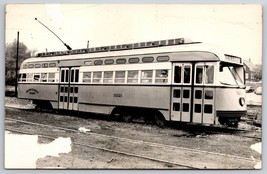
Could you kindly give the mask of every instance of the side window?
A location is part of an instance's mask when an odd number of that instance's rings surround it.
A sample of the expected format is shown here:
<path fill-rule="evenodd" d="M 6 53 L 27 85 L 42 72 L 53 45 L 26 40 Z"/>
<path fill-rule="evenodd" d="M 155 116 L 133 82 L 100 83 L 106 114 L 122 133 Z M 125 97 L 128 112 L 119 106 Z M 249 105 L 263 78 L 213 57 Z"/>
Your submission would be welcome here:
<path fill-rule="evenodd" d="M 168 70 L 156 70 L 155 84 L 156 83 L 167 83 L 168 81 Z"/>
<path fill-rule="evenodd" d="M 202 84 L 203 82 L 203 74 L 204 76 L 203 71 L 203 66 L 196 66 L 196 70 L 195 83 L 198 84 Z"/>
<path fill-rule="evenodd" d="M 20 76 L 19 81 L 24 82 L 26 82 L 26 74 L 24 73 L 22 74 L 20 74 Z"/>
<path fill-rule="evenodd" d="M 30 64 L 29 63 L 28 68 L 34 68 L 34 64 Z"/>
<path fill-rule="evenodd" d="M 35 66 L 34 64 L 35 68 L 40 68 L 41 66 L 41 64 L 35 64 Z"/>
<path fill-rule="evenodd" d="M 48 67 L 48 63 L 43 63 L 42 66 L 42 68 L 47 68 Z"/>
<path fill-rule="evenodd" d="M 141 71 L 141 83 L 152 83 L 153 71 L 154 70 L 145 70 Z"/>
<path fill-rule="evenodd" d="M 83 75 L 83 82 L 86 83 L 91 83 L 91 74 L 93 73 L 89 72 L 84 72 Z"/>
<path fill-rule="evenodd" d="M 55 82 L 55 73 L 48 73 L 48 82 Z"/>
<path fill-rule="evenodd" d="M 134 71 L 128 71 L 127 83 L 138 83 L 138 72 L 140 71 L 136 70 L 132 70 Z"/>
<path fill-rule="evenodd" d="M 104 76 L 103 83 L 112 83 L 113 81 L 113 71 L 106 71 L 105 73 L 104 71 Z"/>
<path fill-rule="evenodd" d="M 40 74 L 34 74 L 33 78 L 34 80 L 34 82 L 39 82 L 40 80 Z"/>
<path fill-rule="evenodd" d="M 208 84 L 212 84 L 214 81 L 214 66 L 212 65 L 206 65 L 205 68 L 205 83 Z"/>
<path fill-rule="evenodd" d="M 25 74 L 25 81 L 27 81 L 27 82 L 32 82 L 33 81 L 33 73 L 29 73 L 27 74 L 27 78 L 26 78 L 26 74 Z M 27 79 L 27 80 L 26 80 Z"/>
<path fill-rule="evenodd" d="M 49 67 L 56 67 L 56 63 L 49 63 Z"/>
<path fill-rule="evenodd" d="M 125 81 L 125 71 L 116 71 L 115 74 L 115 83 L 124 83 Z"/>
<path fill-rule="evenodd" d="M 179 65 L 177 66 L 175 66 L 174 71 L 174 83 L 181 83 L 181 66 Z"/>
<path fill-rule="evenodd" d="M 101 83 L 102 73 L 103 72 L 93 72 L 93 83 Z"/>
<path fill-rule="evenodd" d="M 47 73 L 41 73 L 41 82 L 47 82 Z"/>

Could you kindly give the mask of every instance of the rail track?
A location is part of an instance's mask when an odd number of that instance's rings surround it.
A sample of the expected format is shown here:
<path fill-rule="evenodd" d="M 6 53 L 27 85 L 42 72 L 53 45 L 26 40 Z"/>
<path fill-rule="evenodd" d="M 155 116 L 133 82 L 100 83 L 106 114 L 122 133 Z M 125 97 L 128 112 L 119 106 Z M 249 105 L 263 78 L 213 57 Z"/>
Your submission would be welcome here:
<path fill-rule="evenodd" d="M 79 130 L 75 129 L 57 126 L 54 126 L 46 124 L 42 124 L 18 119 L 6 118 L 6 121 L 18 123 L 28 125 L 32 127 L 34 126 L 39 127 L 47 128 L 55 130 L 55 129 L 74 133 L 78 133 L 86 136 L 90 136 L 90 140 L 99 138 L 104 138 L 106 141 L 111 140 L 116 141 L 121 144 L 134 144 L 137 146 L 146 146 L 151 147 L 162 150 L 167 153 L 173 151 L 173 152 L 177 151 L 197 156 L 201 156 L 205 155 L 212 156 L 217 156 L 215 157 L 230 159 L 230 161 L 241 161 L 241 163 L 250 163 L 251 165 L 259 161 L 254 159 L 231 155 L 221 153 L 217 153 L 206 151 L 187 148 L 157 143 L 156 143 L 128 138 L 124 138 L 110 135 L 108 135 L 92 132 L 80 132 Z M 88 147 L 113 153 L 144 159 L 158 162 L 173 166 L 175 166 L 190 169 L 202 169 L 206 167 L 206 166 L 195 164 L 190 165 L 185 163 L 163 159 L 158 158 L 154 156 L 149 156 L 143 153 L 137 154 L 125 151 L 121 151 L 121 150 L 98 146 L 93 144 L 83 143 L 78 140 L 73 142 L 75 145 Z M 6 130 L 17 132 L 25 134 L 36 134 L 36 132 L 30 132 L 29 130 L 25 131 L 19 129 L 15 129 L 9 126 L 6 126 Z M 55 139 L 56 137 L 48 135 L 38 133 L 38 135 L 47 138 L 51 139 Z"/>
<path fill-rule="evenodd" d="M 240 137 L 249 138 L 260 140 L 262 139 L 262 136 L 257 134 L 256 136 L 255 131 L 255 130 L 248 129 L 236 128 L 224 126 L 220 126 L 214 125 L 216 126 L 206 125 L 186 123 L 179 123 L 170 127 L 172 127 L 175 129 L 184 130 L 196 133 L 207 135 L 214 134 L 228 135 L 228 134 Z"/>
<path fill-rule="evenodd" d="M 189 165 L 181 164 L 173 162 L 160 159 L 148 157 L 143 155 L 139 155 L 131 153 L 124 152 L 110 149 L 100 147 L 92 145 L 91 145 L 75 142 L 72 143 L 79 146 L 82 146 L 96 149 L 105 151 L 122 155 L 133 157 L 140 158 L 153 161 L 162 163 L 173 166 L 178 166 L 187 169 L 199 169 L 201 168 L 194 167 Z M 28 135 L 34 135 L 34 133 L 23 131 L 18 130 L 9 128 L 6 128 L 6 130 L 13 132 L 15 132 Z M 49 135 L 39 135 L 38 133 L 38 136 L 42 136 L 41 137 L 53 140 L 57 138 L 58 137 L 47 136 Z"/>
<path fill-rule="evenodd" d="M 205 125 L 201 124 L 181 123 L 171 123 L 168 125 L 166 125 L 170 128 L 181 130 L 184 130 L 192 132 L 196 132 L 202 134 L 228 134 L 235 135 L 240 137 L 256 139 L 261 140 L 262 138 L 262 136 L 258 136 L 254 134 L 255 130 L 246 129 L 242 129 L 238 128 L 218 125 Z M 7 107 L 19 109 L 28 110 L 31 112 L 35 112 L 40 113 L 40 111 L 37 111 L 32 108 L 22 108 L 6 106 Z M 72 116 L 76 116 L 75 113 L 77 112 L 72 113 L 71 111 L 67 113 L 62 113 Z M 243 122 L 247 122 L 250 124 L 251 124 L 251 120 L 249 119 L 244 119 Z M 41 112 L 45 112 L 50 113 L 54 111 L 46 110 L 48 111 L 44 110 Z M 59 114 L 61 113 L 57 112 L 53 114 Z"/>

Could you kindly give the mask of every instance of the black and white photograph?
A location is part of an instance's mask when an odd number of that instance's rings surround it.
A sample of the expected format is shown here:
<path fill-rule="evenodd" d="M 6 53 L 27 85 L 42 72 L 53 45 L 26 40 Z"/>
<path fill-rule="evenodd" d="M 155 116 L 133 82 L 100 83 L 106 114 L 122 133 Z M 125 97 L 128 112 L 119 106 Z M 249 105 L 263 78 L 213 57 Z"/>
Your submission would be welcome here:
<path fill-rule="evenodd" d="M 143 169 L 188 170 L 205 169 L 234 170 L 241 169 L 262 170 L 262 82 L 263 6 L 259 4 L 97 4 L 57 4 L 11 3 L 5 5 L 5 48 L 4 145 L 4 169 L 10 170 L 19 169 L 83 169 L 87 170 L 102 169 Z"/>

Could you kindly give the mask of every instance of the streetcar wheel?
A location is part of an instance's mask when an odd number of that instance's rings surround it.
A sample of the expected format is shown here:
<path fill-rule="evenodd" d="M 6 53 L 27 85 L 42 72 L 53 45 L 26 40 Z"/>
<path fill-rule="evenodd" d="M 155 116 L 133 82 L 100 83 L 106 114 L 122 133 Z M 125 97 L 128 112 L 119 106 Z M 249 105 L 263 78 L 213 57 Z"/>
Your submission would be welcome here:
<path fill-rule="evenodd" d="M 121 114 L 116 110 L 115 110 L 111 113 L 110 118 L 110 120 L 119 121 L 121 116 Z"/>
<path fill-rule="evenodd" d="M 56 114 L 60 114 L 60 110 L 56 109 L 51 110 Z"/>
<path fill-rule="evenodd" d="M 231 122 L 227 125 L 230 127 L 238 128 L 238 121 L 234 121 L 232 122 Z"/>
<path fill-rule="evenodd" d="M 122 116 L 122 120 L 125 122 L 131 122 L 132 120 L 133 119 L 131 114 L 123 114 Z"/>
<path fill-rule="evenodd" d="M 42 111 L 42 107 L 38 105 L 35 107 L 35 109 L 37 112 L 41 112 Z"/>
<path fill-rule="evenodd" d="M 166 121 L 164 117 L 162 115 L 156 114 L 155 117 L 155 121 L 156 125 L 158 125 L 160 127 L 164 127 L 166 125 Z"/>

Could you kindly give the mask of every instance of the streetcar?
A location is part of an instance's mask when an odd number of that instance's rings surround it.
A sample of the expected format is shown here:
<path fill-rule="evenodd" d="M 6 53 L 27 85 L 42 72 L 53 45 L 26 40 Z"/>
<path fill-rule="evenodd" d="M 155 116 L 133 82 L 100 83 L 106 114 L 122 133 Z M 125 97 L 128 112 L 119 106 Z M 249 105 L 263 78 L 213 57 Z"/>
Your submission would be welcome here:
<path fill-rule="evenodd" d="M 193 42 L 184 38 L 171 39 L 136 43 L 106 46 L 72 50 L 39 53 L 34 57 L 27 59 L 22 63 L 19 71 L 18 88 L 18 98 L 31 100 L 38 110 L 48 109 L 61 110 L 66 110 L 105 114 L 118 117 L 127 122 L 139 117 L 152 121 L 162 127 L 168 122 L 181 122 L 214 125 L 226 125 L 236 127 L 241 117 L 246 114 L 244 71 L 242 58 L 224 52 L 218 48 L 199 42 Z"/>

